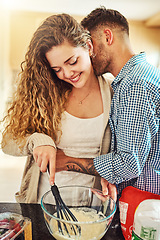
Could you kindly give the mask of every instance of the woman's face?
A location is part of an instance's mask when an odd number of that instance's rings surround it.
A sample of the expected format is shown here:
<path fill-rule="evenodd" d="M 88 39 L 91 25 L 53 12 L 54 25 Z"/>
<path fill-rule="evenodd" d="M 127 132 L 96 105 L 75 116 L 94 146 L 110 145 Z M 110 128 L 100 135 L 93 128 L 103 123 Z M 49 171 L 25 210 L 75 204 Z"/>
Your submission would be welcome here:
<path fill-rule="evenodd" d="M 46 57 L 51 67 L 55 72 L 58 78 L 69 83 L 73 85 L 74 87 L 79 88 L 83 87 L 87 81 L 91 76 L 92 73 L 93 75 L 93 70 L 89 54 L 89 50 L 82 47 L 75 47 L 71 46 L 68 42 L 64 42 L 64 43 L 58 46 L 52 47 L 52 49 L 46 53 Z M 89 49 L 90 47 L 91 41 L 90 43 L 89 41 Z M 92 44 L 91 47 L 92 49 Z"/>

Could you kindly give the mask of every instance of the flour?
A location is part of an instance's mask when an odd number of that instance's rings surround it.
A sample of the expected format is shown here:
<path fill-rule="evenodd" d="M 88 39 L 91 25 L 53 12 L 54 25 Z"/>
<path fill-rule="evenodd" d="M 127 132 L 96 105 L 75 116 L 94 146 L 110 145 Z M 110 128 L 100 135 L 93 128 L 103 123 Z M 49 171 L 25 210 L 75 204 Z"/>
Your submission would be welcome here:
<path fill-rule="evenodd" d="M 103 222 L 99 222 L 99 220 L 104 218 L 105 216 L 101 213 L 97 213 L 97 211 L 93 209 L 89 208 L 72 208 L 71 210 L 73 214 L 74 214 L 78 221 L 78 227 L 79 225 L 81 229 L 81 233 L 79 233 L 78 228 L 75 227 L 77 232 L 76 236 L 71 228 L 71 225 L 67 224 L 66 224 L 70 237 L 68 237 L 68 235 L 64 228 L 63 224 L 61 224 L 63 231 L 64 235 L 60 234 L 58 230 L 57 222 L 55 219 L 51 219 L 50 223 L 50 227 L 52 232 L 52 235 L 58 240 L 68 240 L 72 239 L 86 240 L 98 240 L 102 238 L 106 231 L 107 223 L 107 221 Z"/>

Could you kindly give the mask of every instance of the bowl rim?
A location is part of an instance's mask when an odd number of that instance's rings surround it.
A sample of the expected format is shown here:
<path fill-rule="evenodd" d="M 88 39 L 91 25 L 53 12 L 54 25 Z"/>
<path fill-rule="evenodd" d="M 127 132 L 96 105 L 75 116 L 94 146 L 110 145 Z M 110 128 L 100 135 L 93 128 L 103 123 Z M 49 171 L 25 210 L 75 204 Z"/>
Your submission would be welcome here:
<path fill-rule="evenodd" d="M 46 209 L 43 204 L 43 200 L 46 195 L 50 192 L 52 191 L 50 190 L 48 191 L 42 196 L 41 201 L 41 206 L 42 210 L 52 218 L 59 221 L 69 224 L 76 224 L 78 223 L 78 225 L 87 224 L 99 223 L 104 222 L 115 214 L 117 207 L 116 203 L 110 195 L 106 195 L 111 199 L 112 199 L 112 200 L 114 204 L 114 208 L 111 214 L 102 219 L 94 221 L 83 222 L 79 222 L 65 220 L 57 217 L 49 213 Z M 57 188 L 61 189 L 59 188 L 77 187 L 83 188 L 96 190 L 97 191 L 101 193 L 103 192 L 99 190 L 98 189 L 86 186 L 78 185 L 69 185 L 67 186 L 61 186 Z M 54 199 L 54 196 L 53 197 Z"/>

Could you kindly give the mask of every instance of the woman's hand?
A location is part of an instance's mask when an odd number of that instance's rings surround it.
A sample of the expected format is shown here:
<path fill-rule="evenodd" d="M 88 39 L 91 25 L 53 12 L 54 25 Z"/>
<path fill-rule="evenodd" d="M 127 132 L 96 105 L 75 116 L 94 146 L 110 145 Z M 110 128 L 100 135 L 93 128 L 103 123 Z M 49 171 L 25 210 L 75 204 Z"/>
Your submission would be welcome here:
<path fill-rule="evenodd" d="M 115 202 L 117 201 L 117 190 L 116 185 L 109 183 L 106 179 L 102 178 L 101 179 L 102 191 L 104 195 L 110 195 Z"/>
<path fill-rule="evenodd" d="M 49 179 L 51 185 L 55 184 L 54 183 L 56 167 L 56 149 L 54 147 L 50 146 L 38 146 L 40 147 L 36 147 L 33 151 L 33 156 L 36 162 L 40 168 L 41 172 L 46 172 L 47 170 L 47 166 L 49 165 L 50 178 Z"/>

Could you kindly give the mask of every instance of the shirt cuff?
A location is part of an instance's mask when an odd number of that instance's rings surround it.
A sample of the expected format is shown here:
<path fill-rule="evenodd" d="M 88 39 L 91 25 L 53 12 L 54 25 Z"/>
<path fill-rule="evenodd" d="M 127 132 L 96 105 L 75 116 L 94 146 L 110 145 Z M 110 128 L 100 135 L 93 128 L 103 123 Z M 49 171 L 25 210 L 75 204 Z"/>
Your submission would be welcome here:
<path fill-rule="evenodd" d="M 112 159 L 112 155 L 111 153 L 107 153 L 109 154 L 99 156 L 97 157 L 93 160 L 94 164 L 95 167 L 97 172 L 98 172 L 101 177 L 105 178 L 108 182 L 113 183 L 114 183 L 113 174 Z"/>

